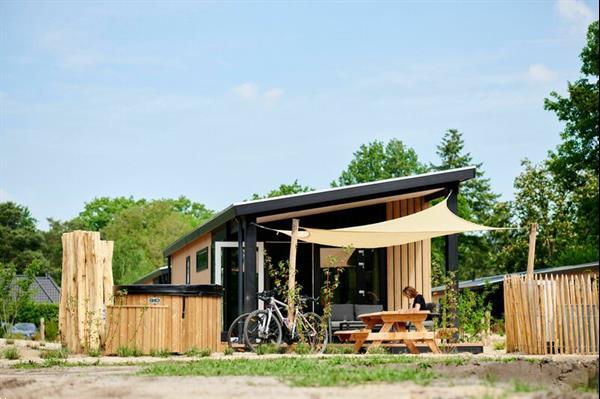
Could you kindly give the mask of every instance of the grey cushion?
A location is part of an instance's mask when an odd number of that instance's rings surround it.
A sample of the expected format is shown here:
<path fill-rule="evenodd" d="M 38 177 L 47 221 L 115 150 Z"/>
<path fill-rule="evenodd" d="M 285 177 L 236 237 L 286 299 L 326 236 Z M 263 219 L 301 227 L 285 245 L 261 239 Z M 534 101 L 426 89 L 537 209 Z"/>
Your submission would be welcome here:
<path fill-rule="evenodd" d="M 331 321 L 350 321 L 355 320 L 354 313 L 354 304 L 331 304 Z"/>
<path fill-rule="evenodd" d="M 364 305 L 356 304 L 355 306 L 354 304 L 355 310 L 355 315 L 358 320 L 358 315 L 369 313 L 378 312 L 383 310 L 383 305 Z"/>

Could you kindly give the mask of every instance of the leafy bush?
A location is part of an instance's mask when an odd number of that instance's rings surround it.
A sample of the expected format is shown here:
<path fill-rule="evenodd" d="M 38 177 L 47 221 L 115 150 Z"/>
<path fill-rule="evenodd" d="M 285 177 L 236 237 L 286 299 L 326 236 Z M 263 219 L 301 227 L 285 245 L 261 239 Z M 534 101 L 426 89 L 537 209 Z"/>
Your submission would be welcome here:
<path fill-rule="evenodd" d="M 2 354 L 4 358 L 8 359 L 9 360 L 15 360 L 20 358 L 20 354 L 17 348 L 13 346 L 4 350 Z"/>
<path fill-rule="evenodd" d="M 33 323 L 39 327 L 40 318 L 44 318 L 46 327 L 50 321 L 54 321 L 58 322 L 59 308 L 59 304 L 45 303 L 38 303 L 31 301 L 29 301 L 21 308 L 17 317 L 17 322 L 24 322 Z"/>
<path fill-rule="evenodd" d="M 50 320 L 46 322 L 45 323 L 45 340 L 50 341 L 56 341 L 58 338 L 59 332 L 58 325 L 58 321 L 56 320 Z"/>

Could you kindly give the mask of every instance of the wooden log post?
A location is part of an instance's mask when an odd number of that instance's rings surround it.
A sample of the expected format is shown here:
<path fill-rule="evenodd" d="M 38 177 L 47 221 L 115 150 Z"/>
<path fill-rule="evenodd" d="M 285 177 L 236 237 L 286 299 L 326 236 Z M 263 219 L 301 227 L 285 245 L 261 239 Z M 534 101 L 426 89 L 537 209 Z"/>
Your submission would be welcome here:
<path fill-rule="evenodd" d="M 532 223 L 529 236 L 529 250 L 528 254 L 527 273 L 528 278 L 531 278 L 533 276 L 535 257 L 535 251 L 537 231 L 537 223 Z"/>
<path fill-rule="evenodd" d="M 292 219 L 291 241 L 290 248 L 289 265 L 288 286 L 288 296 L 287 300 L 288 304 L 288 318 L 290 325 L 294 322 L 295 314 L 295 302 L 296 280 L 296 258 L 297 246 L 299 223 L 299 219 Z"/>
<path fill-rule="evenodd" d="M 45 341 L 45 320 L 42 316 L 42 318 L 40 318 L 40 341 Z"/>

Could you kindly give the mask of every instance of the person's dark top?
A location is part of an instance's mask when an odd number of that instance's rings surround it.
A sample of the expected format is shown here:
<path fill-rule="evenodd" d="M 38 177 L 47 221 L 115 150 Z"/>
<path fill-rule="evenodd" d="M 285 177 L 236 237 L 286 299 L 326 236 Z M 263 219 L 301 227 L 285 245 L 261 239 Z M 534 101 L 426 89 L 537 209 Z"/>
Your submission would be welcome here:
<path fill-rule="evenodd" d="M 420 304 L 420 310 L 426 310 L 426 303 L 424 298 L 423 295 L 419 294 L 417 294 L 417 295 L 414 299 L 413 304 L 413 308 L 417 305 L 415 304 Z"/>

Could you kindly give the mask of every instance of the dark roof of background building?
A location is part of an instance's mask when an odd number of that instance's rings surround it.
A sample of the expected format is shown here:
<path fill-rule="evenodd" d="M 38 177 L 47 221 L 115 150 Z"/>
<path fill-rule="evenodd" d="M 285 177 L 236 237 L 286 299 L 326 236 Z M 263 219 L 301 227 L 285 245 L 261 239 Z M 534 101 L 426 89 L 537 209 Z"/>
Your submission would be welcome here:
<path fill-rule="evenodd" d="M 575 265 L 571 265 L 547 268 L 534 270 L 534 274 L 560 274 L 578 271 L 584 271 L 587 269 L 596 269 L 598 272 L 599 265 L 599 261 Z M 505 275 L 499 275 L 489 276 L 471 280 L 467 280 L 459 282 L 459 289 L 470 288 L 476 288 L 485 286 L 487 284 L 495 284 L 503 282 Z M 445 286 L 440 286 L 432 288 L 432 292 L 440 292 L 445 290 Z M 526 271 L 513 273 L 511 275 L 525 275 Z"/>
<path fill-rule="evenodd" d="M 168 273 L 168 266 L 163 266 L 159 268 L 158 268 L 136 280 L 133 284 L 140 284 L 149 279 L 154 279 L 159 276 Z"/>
<path fill-rule="evenodd" d="M 42 303 L 54 303 L 58 304 L 60 300 L 60 288 L 53 279 L 49 276 L 37 276 L 32 285 L 32 289 L 33 293 L 32 298 L 35 302 Z M 16 278 L 21 279 L 26 278 L 21 275 L 17 275 Z"/>
<path fill-rule="evenodd" d="M 235 203 L 226 208 L 193 231 L 175 241 L 164 250 L 164 255 L 168 256 L 208 232 L 239 216 L 262 214 L 273 212 L 281 212 L 292 209 L 300 209 L 317 205 L 341 203 L 351 200 L 387 195 L 391 193 L 412 192 L 425 188 L 441 187 L 448 184 L 468 180 L 475 176 L 476 166 L 467 167 L 376 181 L 295 194 Z"/>

